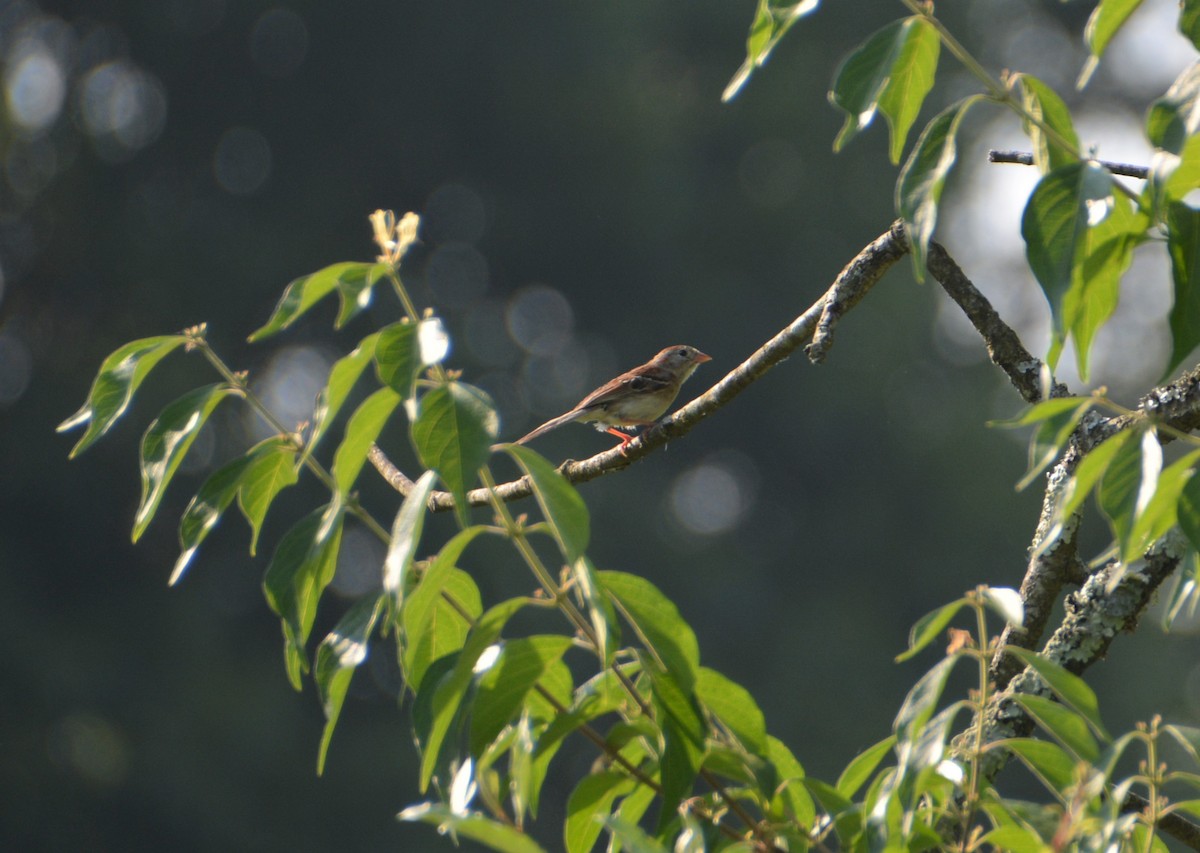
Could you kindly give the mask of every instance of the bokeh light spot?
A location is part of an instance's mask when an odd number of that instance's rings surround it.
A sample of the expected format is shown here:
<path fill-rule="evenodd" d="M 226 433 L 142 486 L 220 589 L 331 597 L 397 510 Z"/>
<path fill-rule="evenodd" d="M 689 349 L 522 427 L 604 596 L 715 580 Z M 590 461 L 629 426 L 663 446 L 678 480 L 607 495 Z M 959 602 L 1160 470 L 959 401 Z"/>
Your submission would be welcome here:
<path fill-rule="evenodd" d="M 127 158 L 155 140 L 163 128 L 166 115 L 166 93 L 161 83 L 156 77 L 124 60 L 117 60 L 99 65 L 86 74 L 80 90 L 80 108 L 85 129 L 93 138 L 101 155 L 112 161 L 119 161 Z"/>
<path fill-rule="evenodd" d="M 56 763 L 71 770 L 87 782 L 102 788 L 115 788 L 125 780 L 129 767 L 129 747 L 125 736 L 109 721 L 95 714 L 78 712 L 70 714 L 59 720 L 49 733 L 48 752 Z"/>
<path fill-rule="evenodd" d="M 331 589 L 344 598 L 356 598 L 379 589 L 381 584 L 381 569 L 387 553 L 378 539 L 361 528 L 356 527 L 345 531 L 338 557 L 335 575 L 331 583 Z"/>
<path fill-rule="evenodd" d="M 426 272 L 427 281 L 439 306 L 450 309 L 467 307 L 484 295 L 488 284 L 488 267 L 484 256 L 470 244 L 462 242 L 451 242 L 440 245 L 429 260 Z"/>
<path fill-rule="evenodd" d="M 311 417 L 316 396 L 324 386 L 332 361 L 326 354 L 312 347 L 289 347 L 277 352 L 254 385 L 254 391 L 285 426 L 292 428 Z M 249 433 L 257 440 L 273 434 L 269 426 L 265 425 L 258 416 L 248 409 L 247 413 Z"/>
<path fill-rule="evenodd" d="M 709 536 L 729 532 L 740 524 L 753 503 L 757 477 L 752 462 L 741 454 L 731 452 L 713 455 L 679 475 L 672 485 L 668 499 L 673 516 L 684 528 L 693 533 Z"/>
<path fill-rule="evenodd" d="M 32 374 L 32 355 L 24 342 L 12 334 L 0 333 L 0 408 L 11 405 L 18 401 L 28 387 Z"/>
<path fill-rule="evenodd" d="M 5 94 L 11 116 L 15 123 L 31 134 L 38 134 L 52 125 L 60 113 L 66 92 L 66 81 L 62 67 L 50 51 L 38 48 L 30 51 L 7 70 L 5 77 Z"/>
<path fill-rule="evenodd" d="M 542 356 L 556 356 L 570 340 L 573 326 L 573 312 L 568 301 L 559 291 L 544 285 L 534 285 L 519 291 L 510 302 L 506 313 L 507 327 L 512 338 L 527 352 Z"/>
<path fill-rule="evenodd" d="M 308 50 L 308 30 L 300 16 L 289 9 L 275 8 L 263 13 L 254 26 L 250 38 L 250 55 L 255 64 L 263 73 L 276 78 L 286 78 L 295 73 L 303 62 Z"/>
<path fill-rule="evenodd" d="M 272 163 L 271 149 L 265 137 L 257 131 L 246 127 L 234 127 L 226 131 L 218 142 L 213 160 L 214 175 L 221 188 L 234 195 L 250 195 L 259 190 L 269 177 Z"/>

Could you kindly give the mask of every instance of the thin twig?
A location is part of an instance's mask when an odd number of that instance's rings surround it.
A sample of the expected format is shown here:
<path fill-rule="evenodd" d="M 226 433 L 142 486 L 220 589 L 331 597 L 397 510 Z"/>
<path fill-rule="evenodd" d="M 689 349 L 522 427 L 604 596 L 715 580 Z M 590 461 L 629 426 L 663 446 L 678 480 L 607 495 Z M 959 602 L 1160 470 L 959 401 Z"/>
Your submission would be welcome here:
<path fill-rule="evenodd" d="M 1097 164 L 1113 174 L 1144 180 L 1149 177 L 1149 168 L 1140 165 L 1100 160 L 1094 160 Z M 993 149 L 988 151 L 988 161 L 992 163 L 1004 163 L 1030 166 L 1035 164 L 1033 153 L 1011 150 L 1001 150 Z"/>

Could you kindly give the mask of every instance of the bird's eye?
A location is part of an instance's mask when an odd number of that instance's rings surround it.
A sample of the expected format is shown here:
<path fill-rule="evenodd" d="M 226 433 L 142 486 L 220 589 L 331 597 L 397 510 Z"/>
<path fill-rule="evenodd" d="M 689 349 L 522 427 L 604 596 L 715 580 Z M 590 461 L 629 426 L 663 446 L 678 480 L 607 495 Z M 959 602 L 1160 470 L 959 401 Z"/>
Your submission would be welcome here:
<path fill-rule="evenodd" d="M 645 381 L 641 376 L 633 378 L 630 382 L 630 388 L 634 390 L 638 390 L 642 389 L 646 385 Z"/>
<path fill-rule="evenodd" d="M 680 348 L 676 353 L 677 357 L 684 358 L 688 357 L 688 352 L 686 348 Z"/>

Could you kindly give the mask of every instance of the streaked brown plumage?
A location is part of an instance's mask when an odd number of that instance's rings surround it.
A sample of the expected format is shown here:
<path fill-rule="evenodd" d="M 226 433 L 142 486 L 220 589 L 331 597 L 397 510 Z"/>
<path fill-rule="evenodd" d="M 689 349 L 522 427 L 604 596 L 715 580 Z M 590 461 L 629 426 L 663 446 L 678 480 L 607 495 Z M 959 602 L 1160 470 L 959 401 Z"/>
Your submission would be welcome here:
<path fill-rule="evenodd" d="M 664 414 L 675 399 L 682 384 L 700 365 L 712 358 L 689 345 L 676 345 L 662 350 L 650 361 L 619 376 L 589 394 L 571 410 L 543 424 L 518 440 L 516 444 L 524 444 L 561 425 L 572 422 L 594 423 L 597 428 L 620 438 L 622 449 L 633 437 L 615 427 L 652 424 Z"/>

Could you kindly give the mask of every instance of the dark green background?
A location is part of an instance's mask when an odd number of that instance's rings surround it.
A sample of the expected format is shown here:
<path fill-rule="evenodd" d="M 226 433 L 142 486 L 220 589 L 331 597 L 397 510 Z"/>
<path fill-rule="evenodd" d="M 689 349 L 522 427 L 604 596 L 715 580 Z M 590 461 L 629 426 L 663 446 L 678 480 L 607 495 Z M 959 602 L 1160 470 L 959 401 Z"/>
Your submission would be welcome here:
<path fill-rule="evenodd" d="M 18 402 L 0 411 L 0 847 L 7 849 L 450 849 L 430 828 L 395 824 L 393 813 L 418 799 L 407 716 L 387 694 L 396 684 L 381 654 L 355 680 L 323 779 L 313 773 L 323 717 L 310 686 L 296 696 L 284 678 L 279 628 L 259 589 L 273 542 L 320 494 L 306 486 L 285 494 L 269 518 L 258 557 L 247 556 L 245 526 L 231 514 L 178 589 L 167 590 L 178 515 L 203 472 L 181 475 L 141 544 L 130 545 L 139 433 L 166 401 L 211 377 L 197 358 L 174 357 L 152 379 L 122 424 L 78 461 L 66 460 L 72 441 L 52 429 L 81 403 L 100 360 L 122 342 L 207 321 L 211 339 L 234 367 L 261 371 L 279 346 L 314 343 L 342 350 L 397 311 L 385 293 L 367 317 L 339 335 L 329 331 L 330 309 L 285 337 L 251 348 L 243 338 L 264 321 L 286 282 L 331 262 L 372 258 L 366 215 L 376 208 L 429 210 L 427 250 L 409 266 L 414 293 L 428 301 L 424 262 L 442 239 L 470 236 L 488 265 L 486 299 L 502 301 L 534 282 L 561 290 L 573 308 L 575 331 L 621 370 L 671 343 L 689 342 L 714 356 L 686 389 L 697 394 L 806 308 L 862 246 L 888 227 L 894 178 L 881 125 L 835 157 L 829 148 L 841 120 L 824 98 L 837 60 L 863 36 L 899 13 L 899 4 L 833 4 L 799 26 L 733 105 L 718 98 L 741 61 L 753 4 L 386 2 L 281 4 L 305 23 L 308 49 L 293 74 L 273 77 L 251 58 L 253 30 L 270 3 L 82 0 L 42 6 L 80 35 L 104 27 L 110 46 L 160 79 L 168 102 L 162 135 L 122 163 L 101 158 L 68 110 L 53 133 L 63 167 L 34 199 L 5 198 L 2 328 L 21 337 L 33 358 L 32 382 Z M 918 286 L 901 266 L 844 322 L 824 367 L 794 356 L 682 441 L 622 473 L 586 485 L 596 565 L 644 574 L 671 596 L 699 635 L 703 661 L 747 686 L 809 772 L 831 781 L 857 751 L 884 737 L 908 687 L 934 658 L 893 665 L 914 619 L 979 583 L 1018 586 L 1040 496 L 1012 492 L 1025 460 L 1020 442 L 984 423 L 1020 407 L 994 369 L 946 362 L 932 344 L 936 285 Z M 1195 642 L 1163 637 L 1149 623 L 1094 673 L 1110 729 L 1157 711 L 1196 725 L 1183 685 Z M 677 476 L 705 459 L 736 459 L 757 497 L 739 528 L 710 538 L 687 534 L 673 519 L 667 497 Z M 256 129 L 270 143 L 272 171 L 257 193 L 232 196 L 214 180 L 213 155 L 223 132 L 237 125 Z M 483 547 L 463 561 L 490 595 L 531 587 L 505 550 Z M 551 458 L 590 455 L 609 440 L 572 426 L 539 444 Z M 469 380 L 517 378 L 521 357 L 498 367 L 461 345 L 450 358 Z M 554 849 L 567 780 L 549 786 L 538 836 Z M 561 781 L 580 777 L 595 757 L 585 744 L 570 744 L 557 759 Z M 368 470 L 363 490 L 386 521 L 396 504 Z M 445 202 L 449 184 L 482 201 L 482 221 Z M 470 305 L 446 311 L 450 334 L 461 341 Z M 761 171 L 761 152 L 785 151 L 784 171 Z M 522 412 L 507 438 L 553 411 Z M 342 604 L 331 598 L 317 627 L 327 627 Z M 10 22 L 36 8 L 0 4 Z M 386 443 L 404 450 L 399 420 Z"/>

